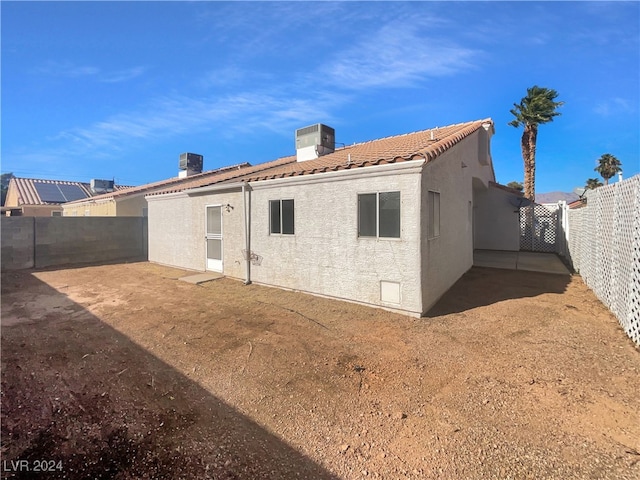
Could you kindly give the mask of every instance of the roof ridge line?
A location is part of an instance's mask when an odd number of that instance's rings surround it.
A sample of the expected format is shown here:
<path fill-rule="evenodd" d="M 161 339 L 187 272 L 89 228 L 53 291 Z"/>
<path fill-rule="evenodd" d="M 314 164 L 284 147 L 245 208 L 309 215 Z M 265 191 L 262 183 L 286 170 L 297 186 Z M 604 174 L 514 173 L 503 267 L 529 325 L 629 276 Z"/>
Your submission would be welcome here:
<path fill-rule="evenodd" d="M 464 125 L 478 123 L 482 123 L 493 120 L 488 116 L 487 118 L 465 122 L 461 122 L 453 124 L 433 127 L 400 134 L 392 135 L 387 136 L 361 142 L 354 143 L 349 145 L 345 145 L 342 149 L 363 145 L 379 141 L 402 137 L 405 136 L 412 135 L 433 130 L 437 130 L 447 128 L 458 127 Z"/>

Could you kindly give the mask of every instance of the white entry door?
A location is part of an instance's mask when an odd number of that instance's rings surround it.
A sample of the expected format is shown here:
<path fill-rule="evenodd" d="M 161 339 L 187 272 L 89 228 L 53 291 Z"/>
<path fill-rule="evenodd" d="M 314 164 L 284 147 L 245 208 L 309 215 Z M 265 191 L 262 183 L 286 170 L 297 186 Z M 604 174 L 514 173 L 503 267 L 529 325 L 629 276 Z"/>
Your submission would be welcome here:
<path fill-rule="evenodd" d="M 206 206 L 206 269 L 214 271 L 223 272 L 223 263 L 222 259 L 223 249 L 222 224 L 222 210 L 221 206 Z"/>

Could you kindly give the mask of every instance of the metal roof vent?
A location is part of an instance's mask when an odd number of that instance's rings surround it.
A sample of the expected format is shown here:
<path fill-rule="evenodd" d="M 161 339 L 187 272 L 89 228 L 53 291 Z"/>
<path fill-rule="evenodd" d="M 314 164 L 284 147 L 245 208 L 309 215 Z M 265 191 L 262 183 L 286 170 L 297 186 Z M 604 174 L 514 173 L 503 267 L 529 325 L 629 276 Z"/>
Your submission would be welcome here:
<path fill-rule="evenodd" d="M 90 184 L 90 189 L 93 194 L 98 194 L 109 193 L 114 191 L 114 180 L 91 179 Z"/>
<path fill-rule="evenodd" d="M 332 128 L 323 124 L 316 124 L 296 130 L 296 147 L 297 161 L 303 161 L 315 159 L 321 156 L 335 152 L 335 130 Z"/>
<path fill-rule="evenodd" d="M 201 173 L 203 169 L 203 156 L 198 154 L 190 153 L 181 153 L 179 160 L 179 178 L 184 178 L 193 175 Z"/>

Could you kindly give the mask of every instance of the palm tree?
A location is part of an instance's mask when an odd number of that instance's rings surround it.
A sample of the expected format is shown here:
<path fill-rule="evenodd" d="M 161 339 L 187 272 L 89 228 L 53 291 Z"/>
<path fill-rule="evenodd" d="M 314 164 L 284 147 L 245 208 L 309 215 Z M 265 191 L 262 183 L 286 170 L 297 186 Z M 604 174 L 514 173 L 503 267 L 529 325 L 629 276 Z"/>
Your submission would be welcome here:
<path fill-rule="evenodd" d="M 602 182 L 597 178 L 590 178 L 586 180 L 585 189 L 592 190 L 601 186 L 603 186 Z"/>
<path fill-rule="evenodd" d="M 514 104 L 514 108 L 509 111 L 516 118 L 508 124 L 515 127 L 523 126 L 524 130 L 521 140 L 521 146 L 524 163 L 524 196 L 533 201 L 535 200 L 535 159 L 538 125 L 553 121 L 553 117 L 561 114 L 555 110 L 565 103 L 554 101 L 558 94 L 555 90 L 534 86 L 527 89 L 527 96 L 522 98 L 520 104 Z"/>
<path fill-rule="evenodd" d="M 608 180 L 617 174 L 617 173 L 622 171 L 621 162 L 614 156 L 608 153 L 601 156 L 598 160 L 599 164 L 594 170 L 600 173 L 605 182 L 605 185 L 608 185 Z"/>

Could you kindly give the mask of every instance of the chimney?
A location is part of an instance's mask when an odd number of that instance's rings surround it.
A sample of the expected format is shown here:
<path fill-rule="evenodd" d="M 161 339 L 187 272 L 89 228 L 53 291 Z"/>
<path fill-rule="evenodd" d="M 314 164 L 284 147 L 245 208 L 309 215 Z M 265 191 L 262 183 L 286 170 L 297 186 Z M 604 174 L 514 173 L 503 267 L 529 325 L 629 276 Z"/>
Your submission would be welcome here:
<path fill-rule="evenodd" d="M 312 160 L 324 155 L 335 152 L 335 130 L 328 126 L 321 124 L 316 124 L 296 130 L 295 141 L 296 139 L 296 148 L 297 162 Z"/>
<path fill-rule="evenodd" d="M 185 178 L 197 174 L 201 173 L 203 169 L 203 156 L 198 154 L 190 153 L 181 153 L 179 159 L 179 178 Z"/>

